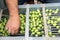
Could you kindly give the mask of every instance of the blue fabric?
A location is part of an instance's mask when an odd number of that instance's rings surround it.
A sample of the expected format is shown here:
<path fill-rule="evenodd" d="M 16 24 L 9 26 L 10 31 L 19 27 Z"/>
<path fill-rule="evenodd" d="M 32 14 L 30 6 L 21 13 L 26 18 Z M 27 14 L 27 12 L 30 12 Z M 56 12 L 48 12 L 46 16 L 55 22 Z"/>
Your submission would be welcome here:
<path fill-rule="evenodd" d="M 24 4 L 27 0 L 18 0 L 18 4 L 20 5 Z"/>
<path fill-rule="evenodd" d="M 43 3 L 60 3 L 60 0 L 37 0 L 40 1 Z M 23 3 L 28 1 L 29 0 L 18 0 L 18 4 L 20 5 L 25 4 Z"/>
<path fill-rule="evenodd" d="M 4 0 L 0 0 L 0 9 L 5 7 L 5 5 Z"/>
<path fill-rule="evenodd" d="M 60 3 L 60 0 L 41 0 L 41 2 L 43 2 L 43 3 Z M 39 0 L 40 1 L 40 0 Z"/>
<path fill-rule="evenodd" d="M 60 0 L 46 0 L 47 3 L 60 3 Z"/>

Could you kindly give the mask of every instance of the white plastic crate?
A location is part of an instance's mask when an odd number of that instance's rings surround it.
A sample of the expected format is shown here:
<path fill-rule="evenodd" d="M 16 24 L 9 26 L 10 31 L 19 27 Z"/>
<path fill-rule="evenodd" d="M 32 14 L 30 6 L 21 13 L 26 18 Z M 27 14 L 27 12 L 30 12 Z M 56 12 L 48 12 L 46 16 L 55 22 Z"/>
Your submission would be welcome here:
<path fill-rule="evenodd" d="M 60 3 L 51 3 L 51 4 L 19 5 L 19 9 L 21 8 L 21 9 L 24 9 L 25 8 L 26 9 L 26 25 L 25 25 L 25 36 L 22 37 L 22 36 L 17 36 L 18 38 L 17 39 L 14 37 L 12 38 L 12 37 L 8 37 L 6 38 L 6 37 L 4 37 L 3 38 L 1 37 L 2 40 L 5 39 L 9 40 L 9 39 L 11 40 L 12 39 L 14 40 L 17 40 L 18 39 L 18 40 L 60 40 L 60 36 L 56 36 L 56 37 L 51 37 L 48 35 L 48 31 L 52 29 L 48 29 L 47 20 L 46 18 L 48 17 L 46 16 L 46 12 L 45 12 L 46 10 L 44 10 L 48 8 L 50 10 L 51 7 L 52 9 L 58 8 L 60 10 Z M 38 9 L 41 10 L 42 18 L 43 18 L 43 25 L 44 25 L 44 34 L 46 34 L 42 37 L 42 36 L 39 36 L 39 37 L 30 36 L 29 34 L 30 34 L 30 31 L 29 31 L 29 25 L 30 25 L 29 19 L 30 19 L 30 13 L 28 12 L 33 11 L 34 8 L 34 11 L 38 10 Z M 31 21 L 33 21 L 33 19 Z M 60 15 L 60 14 L 57 14 Z M 54 15 L 51 15 L 54 16 Z M 34 22 L 33 23 L 34 24 Z M 56 16 L 56 15 L 55 16 Z M 49 18 L 48 18 L 49 19 Z M 10 39 L 11 38 L 11 39 Z M 21 38 L 21 39 L 20 39 Z"/>

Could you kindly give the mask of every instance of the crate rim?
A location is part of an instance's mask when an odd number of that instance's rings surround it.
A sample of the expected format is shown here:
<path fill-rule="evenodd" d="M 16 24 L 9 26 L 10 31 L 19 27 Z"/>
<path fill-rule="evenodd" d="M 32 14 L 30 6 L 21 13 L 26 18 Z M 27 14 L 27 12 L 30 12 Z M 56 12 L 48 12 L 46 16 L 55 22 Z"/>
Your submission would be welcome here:
<path fill-rule="evenodd" d="M 36 7 L 41 7 L 45 5 L 45 7 L 57 6 L 60 6 L 60 3 L 47 3 L 43 4 L 32 4 L 22 5 L 18 5 L 18 8 L 28 8 L 25 6 L 29 5 L 29 8 Z"/>

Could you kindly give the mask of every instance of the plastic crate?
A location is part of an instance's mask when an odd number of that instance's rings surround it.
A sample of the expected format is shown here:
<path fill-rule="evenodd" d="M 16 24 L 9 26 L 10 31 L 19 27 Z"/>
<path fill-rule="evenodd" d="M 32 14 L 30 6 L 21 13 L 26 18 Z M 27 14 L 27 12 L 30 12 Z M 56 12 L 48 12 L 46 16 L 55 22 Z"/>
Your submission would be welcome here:
<path fill-rule="evenodd" d="M 22 35 L 17 36 L 17 38 L 15 38 L 16 36 L 14 37 L 13 36 L 5 37 L 4 38 L 1 37 L 1 39 L 10 39 L 11 40 L 10 38 L 12 38 L 12 39 L 17 40 L 18 39 L 18 40 L 60 40 L 60 36 L 59 36 L 60 34 L 55 32 L 58 32 L 56 28 L 56 25 L 54 25 L 54 27 L 51 25 L 51 23 L 53 24 L 55 20 L 52 19 L 53 22 L 48 22 L 48 20 L 50 20 L 52 16 L 53 17 L 54 16 L 54 17 L 59 19 L 60 16 L 59 15 L 60 15 L 60 12 L 59 11 L 60 11 L 60 3 L 51 3 L 51 4 L 36 4 L 34 5 L 32 4 L 32 5 L 19 5 L 19 9 L 20 10 L 19 13 L 21 13 L 26 15 L 26 19 L 25 19 L 25 22 L 26 24 L 25 24 L 25 35 L 22 36 Z M 51 34 L 52 31 L 54 32 L 52 33 L 53 35 L 50 36 L 48 35 L 48 32 L 50 32 L 49 34 Z M 56 38 L 54 34 L 58 34 L 56 35 Z M 57 27 L 58 29 L 60 29 L 59 27 Z M 51 12 L 53 11 L 54 13 Z M 56 10 L 58 11 L 56 12 Z M 55 15 L 54 13 L 56 13 Z M 49 25 L 48 23 L 50 23 Z M 60 25 L 60 23 L 58 23 Z M 32 23 L 32 26 L 31 26 Z M 39 27 L 42 27 L 42 28 Z M 43 32 L 40 32 L 43 31 Z M 51 11 L 51 10 L 53 10 Z M 47 14 L 47 13 L 49 13 Z M 52 13 L 52 14 L 51 13 Z M 48 15 L 48 16 L 47 15 Z M 56 17 L 55 16 L 56 16 Z M 57 20 L 57 19 L 56 19 Z M 59 20 L 58 20 L 59 21 Z M 47 22 L 48 22 L 48 23 Z M 42 26 L 43 26 L 43 27 Z M 43 29 L 42 28 L 43 28 Z M 18 35 L 18 34 L 17 35 Z M 34 35 L 33 34 L 34 34 Z M 13 38 L 12 37 L 13 37 Z M 21 38 L 21 39 L 20 38 Z"/>
<path fill-rule="evenodd" d="M 19 28 L 19 32 L 15 35 L 13 35 L 9 34 L 5 28 L 5 26 L 7 22 L 9 17 L 9 13 L 7 9 L 5 8 L 3 11 L 2 16 L 1 14 L 0 25 L 0 39 L 2 40 L 6 39 L 6 40 L 10 39 L 9 40 L 20 40 L 18 39 L 23 40 L 25 39 L 25 25 L 26 19 L 25 21 L 26 17 L 25 16 L 26 8 L 22 8 L 18 10 L 21 10 L 19 12 L 19 16 L 21 19 L 20 18 L 21 22 L 19 23 L 21 23 Z M 22 13 L 22 11 L 23 11 L 23 12 Z M 22 19 L 24 20 L 21 20 Z M 13 38 L 14 39 L 12 39 L 12 38 Z"/>

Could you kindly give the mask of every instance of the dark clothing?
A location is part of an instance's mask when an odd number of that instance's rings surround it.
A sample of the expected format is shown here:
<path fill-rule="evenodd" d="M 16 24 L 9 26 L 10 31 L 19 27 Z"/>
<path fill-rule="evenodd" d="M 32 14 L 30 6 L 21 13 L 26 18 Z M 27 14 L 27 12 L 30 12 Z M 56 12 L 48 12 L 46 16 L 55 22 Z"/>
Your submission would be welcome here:
<path fill-rule="evenodd" d="M 60 0 L 37 0 L 40 1 L 43 3 L 60 3 Z M 29 0 L 18 0 L 18 4 L 21 5 L 25 3 L 26 2 L 31 1 Z M 3 0 L 0 0 L 0 8 L 4 8 L 5 6 L 5 4 Z"/>
<path fill-rule="evenodd" d="M 18 4 L 20 5 L 24 4 L 27 0 L 18 0 Z"/>
<path fill-rule="evenodd" d="M 4 8 L 5 6 L 5 4 L 3 0 L 0 0 L 0 8 Z"/>
<path fill-rule="evenodd" d="M 37 0 L 40 1 L 43 3 L 60 3 L 60 0 Z"/>
<path fill-rule="evenodd" d="M 47 0 L 44 2 L 49 3 L 60 3 L 60 0 Z"/>

